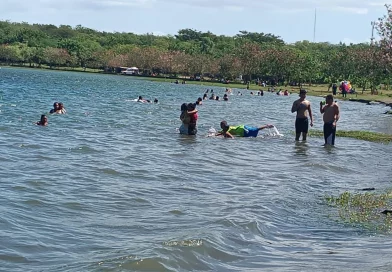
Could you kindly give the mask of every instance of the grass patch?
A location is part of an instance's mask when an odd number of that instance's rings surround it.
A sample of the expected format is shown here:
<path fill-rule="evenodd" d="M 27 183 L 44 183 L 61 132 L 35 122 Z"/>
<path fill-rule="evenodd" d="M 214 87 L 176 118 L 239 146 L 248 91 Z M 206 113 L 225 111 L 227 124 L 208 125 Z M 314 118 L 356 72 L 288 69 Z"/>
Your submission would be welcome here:
<path fill-rule="evenodd" d="M 386 212 L 392 208 L 392 193 L 389 192 L 381 194 L 371 193 L 355 193 L 345 192 L 337 196 L 326 196 L 325 199 L 328 205 L 337 209 L 337 216 L 346 223 L 356 226 L 361 226 L 371 230 L 382 232 L 392 232 L 392 216 L 390 212 Z"/>
<path fill-rule="evenodd" d="M 357 93 L 355 94 L 347 94 L 347 97 L 344 97 L 340 94 L 338 94 L 334 97 L 338 100 L 359 100 L 374 101 L 386 103 L 392 103 L 392 90 L 380 90 L 378 95 L 372 95 L 370 91 L 371 90 L 365 90 L 362 95 L 362 91 L 357 91 Z M 328 92 L 328 85 L 318 85 L 316 86 L 304 86 L 305 89 L 308 90 L 308 95 L 317 96 L 325 96 L 328 94 L 332 94 L 331 88 Z"/>
<path fill-rule="evenodd" d="M 382 133 L 365 131 L 351 131 L 337 130 L 336 135 L 338 137 L 344 137 L 353 138 L 366 141 L 375 142 L 388 143 L 392 142 L 392 135 Z M 309 130 L 309 136 L 318 136 L 323 137 L 323 132 L 318 130 Z"/>

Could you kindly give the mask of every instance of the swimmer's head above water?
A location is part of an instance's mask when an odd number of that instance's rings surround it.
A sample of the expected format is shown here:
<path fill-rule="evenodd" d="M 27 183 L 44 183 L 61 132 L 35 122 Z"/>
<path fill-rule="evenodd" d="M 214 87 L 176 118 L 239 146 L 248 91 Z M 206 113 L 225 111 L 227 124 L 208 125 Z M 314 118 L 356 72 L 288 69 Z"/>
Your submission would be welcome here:
<path fill-rule="evenodd" d="M 192 111 L 196 109 L 196 104 L 194 103 L 189 103 L 187 106 L 187 110 L 190 111 Z"/>
<path fill-rule="evenodd" d="M 181 106 L 181 111 L 186 111 L 188 107 L 188 104 L 187 103 L 183 103 Z"/>
<path fill-rule="evenodd" d="M 220 125 L 221 129 L 226 131 L 227 130 L 229 129 L 229 126 L 226 121 L 221 121 Z"/>

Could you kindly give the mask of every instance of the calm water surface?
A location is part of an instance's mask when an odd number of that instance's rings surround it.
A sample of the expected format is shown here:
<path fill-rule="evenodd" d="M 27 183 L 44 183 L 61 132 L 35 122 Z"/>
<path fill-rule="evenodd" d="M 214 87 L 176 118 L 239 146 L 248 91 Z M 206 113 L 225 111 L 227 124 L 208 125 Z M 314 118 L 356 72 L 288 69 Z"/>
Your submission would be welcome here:
<path fill-rule="evenodd" d="M 333 215 L 337 212 L 325 204 L 324 195 L 337 195 L 346 190 L 354 192 L 366 187 L 375 187 L 380 193 L 391 187 L 391 156 L 392 146 L 339 137 L 335 148 L 322 148 L 323 138 L 311 137 L 307 143 L 295 143 L 293 139 L 294 116 L 290 111 L 292 103 L 298 96 L 281 97 L 266 92 L 264 97 L 252 96 L 245 90 L 243 96 L 232 95 L 229 102 L 207 100 L 199 109 L 199 134 L 195 137 L 182 136 L 177 133 L 181 102 L 195 102 L 208 86 L 179 85 L 138 80 L 130 77 L 2 68 L 0 72 L 0 271 L 7 271 L 300 271 L 392 271 L 392 240 L 389 234 L 371 232 L 362 228 L 345 225 Z M 367 130 L 392 133 L 392 117 L 381 114 L 387 109 L 383 106 L 340 101 L 342 116 L 337 129 L 352 130 Z M 267 129 L 258 138 L 237 138 L 233 140 L 206 137 L 211 126 L 217 129 L 222 118 L 233 124 L 260 125 L 274 123 L 285 137 L 271 137 Z M 35 126 L 41 115 L 49 111 L 54 101 L 62 101 L 67 109 L 67 115 L 50 115 L 48 127 Z M 317 112 L 320 98 L 308 97 L 314 106 L 315 129 L 322 129 L 322 116 Z M 148 99 L 159 98 L 159 104 L 143 104 L 132 101 L 140 95 Z M 214 92 L 223 97 L 224 88 L 215 88 Z"/>

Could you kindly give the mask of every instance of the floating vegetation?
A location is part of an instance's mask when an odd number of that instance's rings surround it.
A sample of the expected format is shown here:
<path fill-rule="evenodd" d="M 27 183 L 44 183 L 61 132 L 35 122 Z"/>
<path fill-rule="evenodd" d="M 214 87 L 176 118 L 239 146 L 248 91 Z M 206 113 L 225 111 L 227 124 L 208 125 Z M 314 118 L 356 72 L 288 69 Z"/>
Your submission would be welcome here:
<path fill-rule="evenodd" d="M 328 205 L 337 208 L 338 217 L 346 223 L 356 226 L 360 225 L 368 229 L 380 232 L 392 232 L 392 193 L 388 192 L 383 194 L 369 193 L 370 192 L 362 193 L 356 193 L 344 192 L 337 197 L 333 196 L 327 196 L 326 199 Z"/>
<path fill-rule="evenodd" d="M 353 138 L 361 140 L 375 142 L 388 143 L 392 142 L 392 135 L 382 133 L 365 131 L 348 131 L 340 130 L 338 129 L 336 133 L 337 138 L 338 137 L 346 137 Z M 310 130 L 309 133 L 310 136 L 323 136 L 323 132 L 318 130 Z"/>

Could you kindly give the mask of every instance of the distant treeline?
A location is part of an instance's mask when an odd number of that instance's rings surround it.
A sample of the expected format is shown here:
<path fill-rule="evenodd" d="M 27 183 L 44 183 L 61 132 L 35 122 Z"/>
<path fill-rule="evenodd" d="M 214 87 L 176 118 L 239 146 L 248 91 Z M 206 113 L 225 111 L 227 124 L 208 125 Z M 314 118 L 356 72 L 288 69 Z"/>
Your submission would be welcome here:
<path fill-rule="evenodd" d="M 210 32 L 202 32 L 190 29 L 179 30 L 177 35 L 157 36 L 150 34 L 117 33 L 102 32 L 80 26 L 73 27 L 66 25 L 58 26 L 0 21 L 0 62 L 10 65 L 25 65 L 36 66 L 47 65 L 52 68 L 61 67 L 82 67 L 100 69 L 107 72 L 115 72 L 117 67 L 125 67 L 136 66 L 147 74 L 184 75 L 194 77 L 198 76 L 231 80 L 241 75 L 245 81 L 258 78 L 283 84 L 304 82 L 311 83 L 329 83 L 344 80 L 351 80 L 357 87 L 374 86 L 381 83 L 389 83 L 390 75 L 379 47 L 368 44 L 347 44 L 314 43 L 303 41 L 292 44 L 285 43 L 280 37 L 270 34 L 241 31 L 235 36 L 216 35 Z"/>

